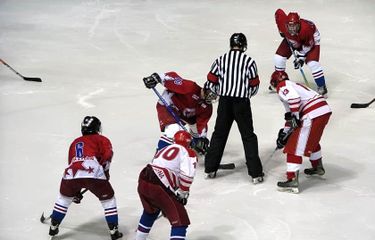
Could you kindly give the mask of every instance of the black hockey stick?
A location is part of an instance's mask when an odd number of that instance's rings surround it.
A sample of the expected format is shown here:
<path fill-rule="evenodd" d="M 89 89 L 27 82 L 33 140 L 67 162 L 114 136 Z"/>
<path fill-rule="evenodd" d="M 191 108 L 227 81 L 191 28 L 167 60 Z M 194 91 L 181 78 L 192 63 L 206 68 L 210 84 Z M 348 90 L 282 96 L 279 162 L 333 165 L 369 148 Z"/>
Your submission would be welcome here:
<path fill-rule="evenodd" d="M 40 222 L 42 223 L 46 223 L 44 222 L 47 221 L 50 219 L 51 219 L 52 214 L 46 217 L 45 215 L 44 217 L 44 212 L 43 212 L 40 218 Z M 87 188 L 83 190 L 79 193 L 82 195 L 89 190 Z"/>
<path fill-rule="evenodd" d="M 161 95 L 155 88 L 154 86 L 153 88 L 151 88 L 161 101 L 163 103 L 167 110 L 175 120 L 178 125 L 179 123 L 179 125 L 184 131 L 188 131 L 184 125 L 182 123 L 180 118 L 179 117 L 173 110 Z M 229 163 L 227 164 L 220 164 L 219 169 L 228 170 L 236 168 L 234 163 Z M 197 136 L 192 136 L 195 137 Z"/>
<path fill-rule="evenodd" d="M 374 99 L 367 103 L 352 103 L 350 107 L 353 108 L 366 108 L 372 104 L 374 101 L 375 103 L 375 97 Z"/>
<path fill-rule="evenodd" d="M 235 168 L 235 164 L 233 163 L 227 163 L 225 164 L 221 164 L 219 165 L 219 169 L 226 170 L 236 169 Z"/>
<path fill-rule="evenodd" d="M 22 78 L 24 79 L 22 80 L 31 81 L 38 82 L 42 82 L 41 78 L 31 77 L 26 77 L 22 75 L 14 69 L 4 61 L 5 60 L 0 59 L 0 62 L 6 66 L 15 73 Z"/>

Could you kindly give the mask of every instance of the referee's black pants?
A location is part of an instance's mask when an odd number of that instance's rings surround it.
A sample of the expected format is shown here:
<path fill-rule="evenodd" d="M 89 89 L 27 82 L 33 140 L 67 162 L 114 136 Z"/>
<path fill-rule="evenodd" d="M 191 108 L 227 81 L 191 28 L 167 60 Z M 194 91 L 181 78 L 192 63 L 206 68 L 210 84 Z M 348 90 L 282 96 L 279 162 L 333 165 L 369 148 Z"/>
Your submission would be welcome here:
<path fill-rule="evenodd" d="M 256 134 L 254 132 L 252 115 L 250 103 L 250 99 L 246 98 L 224 97 L 220 97 L 217 112 L 217 116 L 214 131 L 212 135 L 209 148 L 205 157 L 205 172 L 208 173 L 213 172 L 218 170 L 227 140 L 233 121 L 236 121 L 240 132 L 244 148 L 248 173 L 252 178 L 263 176 L 263 171 L 262 164 L 259 157 L 258 150 L 258 143 Z"/>

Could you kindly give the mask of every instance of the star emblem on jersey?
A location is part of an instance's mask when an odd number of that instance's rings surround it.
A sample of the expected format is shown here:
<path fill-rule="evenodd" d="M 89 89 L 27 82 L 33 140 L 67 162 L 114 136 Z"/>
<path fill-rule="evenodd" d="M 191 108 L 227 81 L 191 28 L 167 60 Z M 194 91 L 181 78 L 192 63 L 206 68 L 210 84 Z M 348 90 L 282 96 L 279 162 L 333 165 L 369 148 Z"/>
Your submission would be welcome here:
<path fill-rule="evenodd" d="M 68 169 L 71 169 L 74 177 L 76 174 L 79 170 L 86 171 L 90 173 L 92 173 L 94 169 L 95 168 L 89 167 L 87 170 L 83 165 L 84 161 L 77 161 L 73 162 L 67 169 L 66 167 L 65 174 L 66 175 L 70 175 L 68 171 L 70 170 Z"/>

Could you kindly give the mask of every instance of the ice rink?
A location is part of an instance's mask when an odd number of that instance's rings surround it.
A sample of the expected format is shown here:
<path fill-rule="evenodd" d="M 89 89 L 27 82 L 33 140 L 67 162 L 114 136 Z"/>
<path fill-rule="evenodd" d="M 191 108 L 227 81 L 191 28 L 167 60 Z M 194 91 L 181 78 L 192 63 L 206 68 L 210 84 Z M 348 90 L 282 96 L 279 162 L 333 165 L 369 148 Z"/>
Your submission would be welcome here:
<path fill-rule="evenodd" d="M 217 179 L 205 180 L 203 159 L 199 165 L 187 207 L 192 223 L 188 229 L 188 240 L 371 240 L 375 238 L 375 104 L 366 109 L 350 109 L 352 102 L 367 102 L 375 97 L 375 27 L 375 0 L 312 0 L 308 1 L 282 0 L 217 0 L 179 0 L 63 0 L 0 0 L 0 57 L 22 74 L 29 77 L 42 77 L 42 83 L 24 81 L 0 63 L 0 240 L 48 239 L 48 225 L 39 223 L 41 212 L 51 213 L 59 188 L 60 180 L 67 163 L 68 147 L 72 140 L 80 135 L 80 123 L 85 115 L 96 115 L 102 122 L 103 134 L 111 139 L 115 153 L 111 169 L 111 182 L 115 190 L 119 211 L 120 229 L 124 234 L 123 240 L 132 240 L 142 209 L 136 190 L 138 173 L 152 158 L 159 135 L 159 129 L 155 106 L 157 99 L 153 92 L 144 87 L 142 78 L 154 72 L 176 71 L 184 78 L 195 80 L 202 85 L 214 59 L 229 49 L 229 36 L 235 32 L 242 32 L 248 37 L 248 52 L 257 62 L 261 84 L 258 94 L 251 99 L 255 131 L 258 136 L 260 154 L 266 174 L 265 183 L 254 186 L 247 175 L 242 144 L 236 124 L 234 124 L 224 153 L 223 162 L 234 162 L 237 166 L 235 170 L 219 171 Z M 324 68 L 329 94 L 328 102 L 334 112 L 322 138 L 322 150 L 326 173 L 322 178 L 309 178 L 300 173 L 300 194 L 292 194 L 277 192 L 276 182 L 283 180 L 286 168 L 285 157 L 280 150 L 271 158 L 279 128 L 283 126 L 284 108 L 276 95 L 268 92 L 269 78 L 274 69 L 273 55 L 281 40 L 274 21 L 274 13 L 277 8 L 299 12 L 302 18 L 313 20 L 321 33 L 321 63 Z M 59 240 L 89 240 L 110 239 L 100 202 L 88 192 L 80 205 L 72 204 L 60 228 Z M 166 219 L 159 219 L 150 233 L 150 240 L 169 240 L 170 225 Z M 291 79 L 303 83 L 302 77 L 289 60 L 287 67 Z M 216 112 L 209 122 L 209 137 L 212 133 L 216 117 Z M 310 71 L 304 67 L 308 80 L 315 87 Z M 309 166 L 309 161 L 304 158 L 304 167 Z"/>

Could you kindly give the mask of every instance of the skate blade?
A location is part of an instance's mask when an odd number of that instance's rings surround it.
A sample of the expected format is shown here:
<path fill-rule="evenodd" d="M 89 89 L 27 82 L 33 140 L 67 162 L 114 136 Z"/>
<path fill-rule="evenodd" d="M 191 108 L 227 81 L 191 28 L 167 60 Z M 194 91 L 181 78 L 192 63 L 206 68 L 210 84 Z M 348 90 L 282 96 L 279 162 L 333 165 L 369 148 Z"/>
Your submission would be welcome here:
<path fill-rule="evenodd" d="M 294 187 L 283 188 L 279 187 L 276 189 L 281 192 L 285 192 L 297 194 L 299 193 L 299 189 Z"/>
<path fill-rule="evenodd" d="M 315 174 L 311 175 L 305 174 L 306 178 L 311 179 L 315 178 L 321 180 L 326 180 L 326 178 L 324 174 L 323 175 Z"/>

